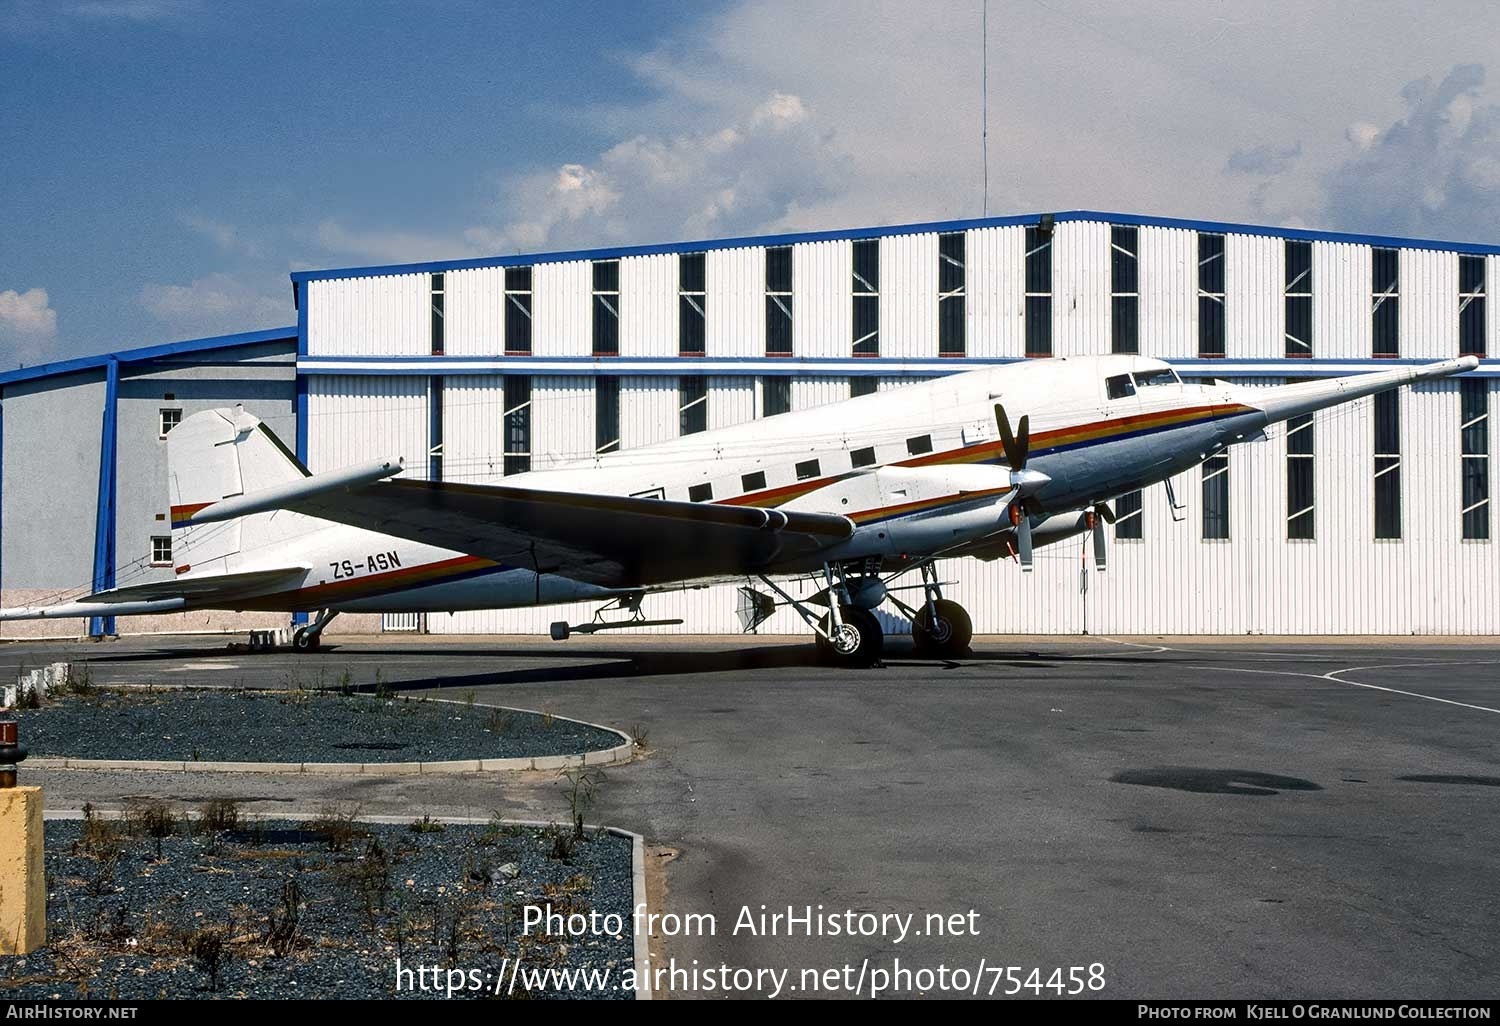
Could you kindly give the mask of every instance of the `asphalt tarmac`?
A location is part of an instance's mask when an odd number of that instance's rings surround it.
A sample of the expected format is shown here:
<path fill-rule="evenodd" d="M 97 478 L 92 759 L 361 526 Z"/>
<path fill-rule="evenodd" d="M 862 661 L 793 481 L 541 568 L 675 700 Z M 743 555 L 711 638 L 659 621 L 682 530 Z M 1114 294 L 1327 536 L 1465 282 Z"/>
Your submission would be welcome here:
<path fill-rule="evenodd" d="M 649 754 L 608 774 L 589 819 L 641 832 L 655 848 L 656 913 L 700 914 L 695 935 L 656 936 L 651 954 L 673 996 L 722 996 L 725 981 L 783 994 L 870 992 L 882 979 L 892 995 L 945 986 L 982 994 L 1076 979 L 1100 997 L 1477 998 L 1500 994 L 1500 655 L 1491 644 L 1413 639 L 977 639 L 974 656 L 953 662 L 919 660 L 893 641 L 884 668 L 850 672 L 819 666 L 802 639 L 448 639 L 330 637 L 316 656 L 226 652 L 226 638 L 147 638 L 95 644 L 0 644 L 0 680 L 54 658 L 88 659 L 94 682 L 273 687 L 381 679 L 399 692 L 441 692 L 607 724 L 644 737 Z M 240 795 L 257 814 L 357 802 L 366 813 L 489 815 L 566 819 L 561 783 L 549 774 L 390 779 L 27 770 L 22 782 L 43 783 L 49 808 L 112 804 L 143 793 L 195 803 L 219 794 Z"/>

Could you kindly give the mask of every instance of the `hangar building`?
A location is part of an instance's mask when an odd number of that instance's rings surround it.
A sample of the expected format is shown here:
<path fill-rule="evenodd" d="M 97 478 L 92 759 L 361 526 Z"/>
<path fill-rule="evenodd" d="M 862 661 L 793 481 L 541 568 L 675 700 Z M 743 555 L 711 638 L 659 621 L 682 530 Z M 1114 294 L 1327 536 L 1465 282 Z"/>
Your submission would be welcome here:
<path fill-rule="evenodd" d="M 1500 332 L 1500 247 L 1082 211 L 1062 213 L 591 251 L 294 273 L 297 327 L 290 340 L 208 340 L 224 395 L 270 358 L 241 358 L 258 346 L 295 345 L 295 366 L 276 382 L 294 391 L 296 451 L 317 472 L 379 455 L 404 455 L 410 476 L 483 483 L 523 471 L 902 385 L 988 363 L 1121 352 L 1166 357 L 1184 377 L 1270 384 L 1485 352 Z M 1177 511 L 1160 486 L 1119 501 L 1108 573 L 1083 572 L 1084 538 L 1039 551 L 1036 573 L 1024 578 L 1012 564 L 951 561 L 940 575 L 983 633 L 1500 633 L 1500 560 L 1495 559 L 1491 469 L 1498 361 L 1485 360 L 1476 372 L 1298 420 L 1176 479 Z M 4 592 L 37 590 L 40 570 L 23 553 L 39 544 L 34 514 L 13 498 L 16 421 L 32 419 L 11 396 L 100 388 L 97 368 L 18 381 L 3 375 Z M 589 609 L 547 609 L 342 619 L 332 628 L 538 634 L 554 619 L 588 619 Z M 648 616 L 684 618 L 686 632 L 736 632 L 733 588 L 724 587 L 649 598 Z M 245 403 L 282 432 L 286 397 L 244 393 Z M 116 470 L 157 440 L 118 438 Z M 117 556 L 142 551 L 148 535 L 133 525 Z M 801 630 L 792 613 L 778 613 L 761 631 Z M 94 553 L 93 536 L 79 526 L 72 544 Z"/>

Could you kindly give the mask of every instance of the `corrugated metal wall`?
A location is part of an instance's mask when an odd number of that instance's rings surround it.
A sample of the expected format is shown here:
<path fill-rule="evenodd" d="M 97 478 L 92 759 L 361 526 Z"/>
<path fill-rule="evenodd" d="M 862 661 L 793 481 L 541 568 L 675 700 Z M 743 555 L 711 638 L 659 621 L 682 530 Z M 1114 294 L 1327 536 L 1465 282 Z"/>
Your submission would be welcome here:
<path fill-rule="evenodd" d="M 1187 515 L 1174 523 L 1161 485 L 1145 494 L 1142 541 L 1111 541 L 1111 568 L 1079 590 L 1085 538 L 1038 552 L 1037 573 L 1023 578 L 1011 564 L 953 560 L 941 567 L 950 595 L 969 607 L 981 632 L 1078 632 L 1113 633 L 1500 633 L 1500 567 L 1492 543 L 1461 539 L 1459 400 L 1456 382 L 1423 385 L 1401 395 L 1403 540 L 1374 541 L 1374 448 L 1371 401 L 1318 415 L 1315 421 L 1315 541 L 1288 541 L 1285 433 L 1230 452 L 1231 541 L 1202 540 L 1200 470 L 1175 481 Z M 387 452 L 406 456 L 414 476 L 426 475 L 429 378 L 313 375 L 309 383 L 309 462 L 323 470 Z M 311 355 L 422 355 L 430 352 L 428 274 L 309 282 L 308 348 Z M 1101 222 L 1057 224 L 1053 247 L 1053 348 L 1058 357 L 1108 352 L 1110 344 L 1110 228 Z M 1020 357 L 1024 350 L 1024 227 L 970 229 L 966 241 L 967 351 L 973 357 Z M 1197 355 L 1197 239 L 1194 231 L 1145 225 L 1139 229 L 1140 351 L 1182 359 Z M 1280 238 L 1230 233 L 1225 238 L 1226 357 L 1276 360 L 1284 354 L 1284 244 Z M 922 232 L 880 239 L 880 349 L 882 359 L 937 356 L 938 235 Z M 1364 360 L 1371 355 L 1370 248 L 1320 240 L 1313 243 L 1313 357 Z M 827 241 L 794 246 L 794 349 L 797 357 L 849 357 L 852 338 L 850 241 Z M 750 246 L 707 252 L 707 356 L 760 358 L 765 348 L 764 248 Z M 444 394 L 444 474 L 449 480 L 484 481 L 500 478 L 502 375 L 447 376 Z M 1401 252 L 1401 355 L 1437 359 L 1457 351 L 1457 256 L 1450 252 L 1407 249 Z M 666 254 L 621 259 L 621 355 L 671 357 L 677 352 L 678 255 Z M 539 356 L 586 356 L 592 351 L 591 268 L 586 260 L 535 265 L 533 352 Z M 533 465 L 538 469 L 594 451 L 593 378 L 559 375 L 533 377 Z M 454 356 L 503 353 L 503 270 L 485 267 L 446 274 L 447 351 Z M 674 437 L 678 431 L 678 378 L 641 373 L 620 379 L 620 442 L 627 449 Z M 740 374 L 716 368 L 707 385 L 710 428 L 744 422 L 762 408 L 762 369 L 752 358 Z M 732 587 L 653 598 L 651 616 L 683 616 L 690 631 L 735 631 Z M 432 616 L 428 628 L 440 632 L 542 631 L 551 620 L 588 618 L 586 607 Z M 791 406 L 802 410 L 849 398 L 848 369 L 808 367 L 791 376 Z M 1488 345 L 1500 340 L 1500 258 L 1487 258 Z M 784 611 L 762 628 L 765 633 L 803 629 Z M 910 384 L 915 376 L 883 375 L 879 390 Z M 1500 417 L 1500 394 L 1491 385 L 1491 425 Z"/>

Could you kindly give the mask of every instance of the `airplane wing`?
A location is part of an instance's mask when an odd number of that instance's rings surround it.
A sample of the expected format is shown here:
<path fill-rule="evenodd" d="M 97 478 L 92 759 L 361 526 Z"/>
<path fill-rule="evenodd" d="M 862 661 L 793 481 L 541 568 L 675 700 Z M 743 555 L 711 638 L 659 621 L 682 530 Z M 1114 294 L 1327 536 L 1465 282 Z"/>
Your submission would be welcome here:
<path fill-rule="evenodd" d="M 217 608 L 233 608 L 234 601 L 299 586 L 307 573 L 307 567 L 287 567 L 274 569 L 223 574 L 156 582 L 99 592 L 82 598 L 54 605 L 0 609 L 0 621 L 35 619 L 122 615 L 176 611 L 193 606 L 211 606 Z"/>
<path fill-rule="evenodd" d="M 613 587 L 657 584 L 717 575 L 754 572 L 791 557 L 817 551 L 851 537 L 855 526 L 844 516 L 621 496 L 557 492 L 516 487 L 399 480 L 389 480 L 347 489 L 319 488 L 312 478 L 305 496 L 282 497 L 283 507 L 315 517 L 464 552 L 507 565 Z"/>

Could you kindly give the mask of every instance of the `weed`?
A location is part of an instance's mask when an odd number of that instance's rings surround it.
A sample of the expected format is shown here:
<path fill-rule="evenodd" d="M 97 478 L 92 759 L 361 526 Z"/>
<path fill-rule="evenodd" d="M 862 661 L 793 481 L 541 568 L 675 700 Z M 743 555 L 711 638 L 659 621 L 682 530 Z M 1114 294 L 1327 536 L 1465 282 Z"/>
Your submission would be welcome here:
<path fill-rule="evenodd" d="M 476 839 L 476 844 L 483 846 L 495 846 L 503 839 L 519 837 L 524 828 L 504 822 L 502 814 L 497 810 L 492 813 L 491 818 Z"/>
<path fill-rule="evenodd" d="M 335 805 L 324 806 L 317 817 L 307 823 L 307 829 L 323 839 L 330 851 L 338 852 L 347 850 L 356 839 L 365 836 L 366 832 L 357 820 L 361 809 L 357 806 L 347 810 L 342 810 Z"/>
<path fill-rule="evenodd" d="M 630 734 L 633 747 L 637 752 L 646 752 L 649 748 L 649 736 L 647 728 L 638 724 L 631 728 Z"/>
<path fill-rule="evenodd" d="M 192 931 L 184 938 L 184 946 L 200 970 L 209 976 L 210 990 L 217 991 L 221 972 L 229 959 L 228 942 L 234 928 L 232 923 L 223 928 L 204 928 Z"/>
<path fill-rule="evenodd" d="M 556 824 L 551 824 L 544 832 L 544 836 L 551 836 L 552 844 L 548 857 L 552 860 L 570 864 L 572 859 L 577 841 L 577 836 L 574 832 L 564 829 Z"/>
<path fill-rule="evenodd" d="M 238 828 L 240 821 L 239 803 L 235 799 L 224 797 L 210 799 L 200 808 L 199 823 L 208 830 L 214 832 L 231 831 Z"/>
<path fill-rule="evenodd" d="M 278 900 L 268 914 L 267 927 L 263 935 L 263 939 L 274 957 L 284 957 L 295 949 L 299 932 L 301 911 L 305 907 L 302 893 L 295 874 L 286 874 Z"/>
<path fill-rule="evenodd" d="M 476 702 L 476 692 L 472 689 L 464 691 L 463 698 L 463 702 L 466 708 L 472 710 Z"/>
<path fill-rule="evenodd" d="M 337 687 L 340 694 L 344 696 L 352 696 L 355 690 L 353 682 L 353 676 L 351 670 L 346 666 L 338 679 Z"/>
<path fill-rule="evenodd" d="M 550 700 L 543 704 L 541 718 L 543 729 L 550 729 L 554 726 L 555 720 L 555 707 Z"/>
<path fill-rule="evenodd" d="M 497 708 L 491 710 L 484 724 L 484 729 L 497 736 L 509 733 L 514 723 L 514 718 L 508 710 Z"/>
<path fill-rule="evenodd" d="M 86 661 L 76 665 L 70 663 L 65 688 L 68 693 L 81 698 L 87 698 L 93 696 L 98 690 L 92 679 L 90 664 Z"/>
<path fill-rule="evenodd" d="M 335 869 L 335 878 L 340 884 L 353 892 L 360 900 L 370 931 L 375 929 L 379 912 L 383 910 L 392 888 L 390 877 L 391 858 L 377 838 L 371 838 L 362 857 L 352 862 L 342 863 Z"/>
<path fill-rule="evenodd" d="M 86 889 L 91 895 L 98 896 L 115 892 L 115 870 L 125 853 L 117 824 L 99 816 L 91 804 L 86 803 L 83 810 L 84 818 L 79 838 L 73 845 L 73 853 L 93 861 L 94 867 L 86 882 Z"/>
<path fill-rule="evenodd" d="M 132 836 L 147 836 L 155 840 L 157 861 L 161 861 L 163 854 L 163 841 L 175 833 L 178 823 L 177 817 L 165 802 L 155 799 L 133 801 L 127 808 L 125 816 L 126 829 Z"/>
<path fill-rule="evenodd" d="M 392 700 L 393 690 L 384 679 L 381 669 L 377 667 L 375 673 L 373 693 L 374 699 L 377 704 L 383 704 Z"/>
<path fill-rule="evenodd" d="M 446 824 L 433 820 L 430 815 L 425 815 L 411 822 L 408 828 L 410 832 L 419 834 L 430 833 L 442 833 L 446 828 Z"/>
<path fill-rule="evenodd" d="M 603 770 L 596 767 L 581 766 L 563 770 L 559 775 L 568 781 L 568 786 L 564 792 L 569 804 L 575 840 L 582 840 L 584 836 L 584 818 L 592 806 L 598 791 L 606 778 Z"/>

